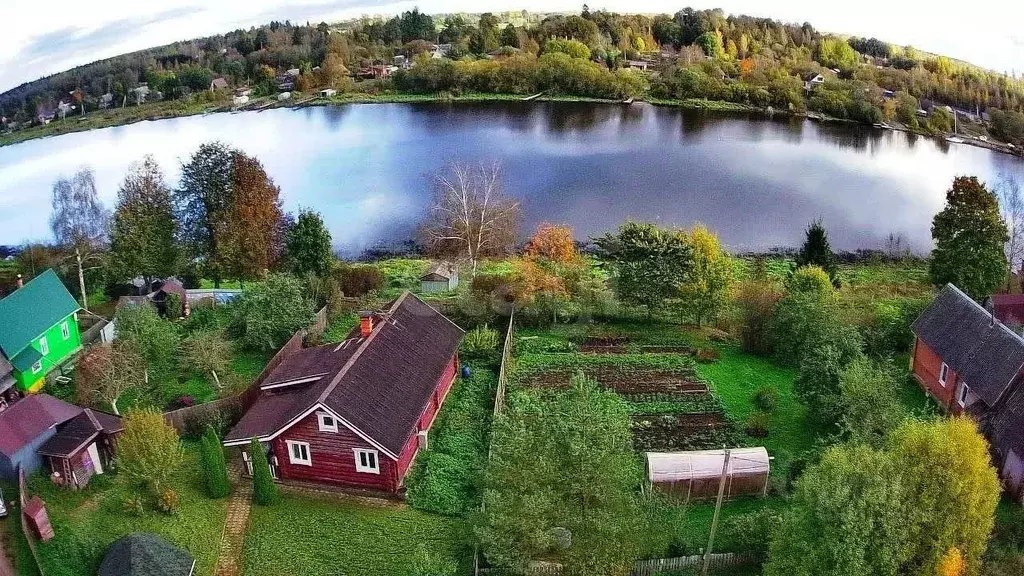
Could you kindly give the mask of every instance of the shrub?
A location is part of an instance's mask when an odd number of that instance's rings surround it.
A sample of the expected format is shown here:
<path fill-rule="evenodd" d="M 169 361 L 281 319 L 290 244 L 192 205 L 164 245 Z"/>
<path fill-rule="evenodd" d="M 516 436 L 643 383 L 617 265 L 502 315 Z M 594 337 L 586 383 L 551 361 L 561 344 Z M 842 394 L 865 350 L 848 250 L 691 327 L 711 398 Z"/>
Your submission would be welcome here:
<path fill-rule="evenodd" d="M 868 352 L 874 355 L 880 356 L 892 353 L 904 353 L 909 351 L 914 338 L 911 326 L 916 319 L 929 303 L 931 299 L 914 299 L 904 298 L 889 302 L 882 302 L 876 306 L 871 324 L 865 332 L 865 345 Z"/>
<path fill-rule="evenodd" d="M 720 357 L 720 353 L 718 349 L 714 348 L 706 348 L 700 349 L 696 352 L 696 361 L 705 364 L 717 362 Z"/>
<path fill-rule="evenodd" d="M 271 505 L 277 502 L 278 498 L 277 488 L 273 481 L 270 471 L 265 451 L 260 443 L 254 437 L 250 444 L 250 456 L 252 460 L 253 501 L 257 504 L 265 506 Z"/>
<path fill-rule="evenodd" d="M 372 291 L 380 290 L 385 287 L 385 279 L 383 274 L 377 267 L 368 265 L 344 265 L 339 267 L 336 273 L 339 288 L 345 296 L 354 297 L 362 296 Z"/>
<path fill-rule="evenodd" d="M 123 505 L 123 509 L 126 514 L 137 517 L 145 514 L 145 503 L 143 497 L 139 495 L 129 495 L 124 498 Z"/>
<path fill-rule="evenodd" d="M 458 565 L 454 560 L 433 554 L 426 545 L 420 544 L 417 548 L 416 556 L 414 558 L 412 576 L 454 576 L 458 571 Z"/>
<path fill-rule="evenodd" d="M 160 493 L 157 502 L 157 508 L 166 515 L 176 515 L 180 507 L 179 497 L 176 491 L 169 488 L 164 488 Z"/>
<path fill-rule="evenodd" d="M 169 319 L 175 320 L 182 317 L 184 312 L 183 303 L 180 295 L 176 293 L 168 293 L 165 305 L 165 316 Z"/>
<path fill-rule="evenodd" d="M 475 328 L 467 333 L 463 340 L 461 349 L 467 355 L 479 355 L 494 351 L 498 347 L 499 341 L 499 335 L 497 331 L 489 328 L 487 324 Z"/>
<path fill-rule="evenodd" d="M 749 413 L 746 420 L 746 433 L 750 436 L 757 438 L 764 438 L 768 436 L 769 432 L 770 415 L 765 412 L 759 412 Z"/>
<path fill-rule="evenodd" d="M 221 318 L 216 308 L 210 305 L 205 305 L 201 304 L 191 308 L 189 316 L 183 324 L 184 328 L 187 332 L 210 331 L 221 328 Z"/>
<path fill-rule="evenodd" d="M 779 393 L 776 388 L 769 386 L 761 386 L 756 391 L 753 400 L 753 404 L 760 410 L 764 412 L 769 413 L 773 411 L 777 405 L 779 400 Z"/>
<path fill-rule="evenodd" d="M 131 344 L 142 355 L 151 376 L 164 377 L 174 371 L 180 345 L 180 336 L 176 325 L 160 317 L 152 306 L 126 306 L 116 311 L 115 318 L 115 330 L 117 339 Z"/>
<path fill-rule="evenodd" d="M 499 294 L 504 295 L 509 293 L 510 287 L 512 280 L 510 276 L 506 274 L 479 274 L 471 279 L 470 288 L 473 293 L 489 295 L 492 294 Z"/>
<path fill-rule="evenodd" d="M 183 421 L 183 426 L 182 437 L 190 439 L 200 439 L 205 433 L 208 428 L 212 427 L 218 434 L 223 433 L 230 423 L 226 415 L 219 410 L 204 410 L 200 411 L 192 411 L 186 415 Z"/>
<path fill-rule="evenodd" d="M 763 508 L 757 511 L 726 518 L 722 525 L 723 541 L 728 543 L 730 551 L 751 554 L 760 562 L 767 558 L 770 537 L 781 520 L 781 516 L 776 511 L 769 508 Z"/>

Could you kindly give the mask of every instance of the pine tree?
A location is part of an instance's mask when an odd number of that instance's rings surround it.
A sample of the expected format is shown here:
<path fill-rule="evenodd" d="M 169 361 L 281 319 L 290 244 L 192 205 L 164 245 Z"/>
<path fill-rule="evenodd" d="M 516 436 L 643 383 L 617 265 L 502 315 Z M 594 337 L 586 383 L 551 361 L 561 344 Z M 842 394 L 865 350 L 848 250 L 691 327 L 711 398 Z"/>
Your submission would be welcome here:
<path fill-rule="evenodd" d="M 250 452 L 252 461 L 253 477 L 253 501 L 260 505 L 272 505 L 277 501 L 278 497 L 277 488 L 273 481 L 264 449 L 257 440 L 253 438 L 250 445 Z"/>
<path fill-rule="evenodd" d="M 806 230 L 806 238 L 796 259 L 796 263 L 798 267 L 813 265 L 819 266 L 827 273 L 834 286 L 838 288 L 840 283 L 838 276 L 838 269 L 835 256 L 831 248 L 828 238 L 828 234 L 820 219 L 812 222 Z"/>
<path fill-rule="evenodd" d="M 201 440 L 201 448 L 203 469 L 206 490 L 209 497 L 214 498 L 221 498 L 227 496 L 230 492 L 230 484 L 227 473 L 226 461 L 219 437 L 213 427 L 208 427 Z"/>

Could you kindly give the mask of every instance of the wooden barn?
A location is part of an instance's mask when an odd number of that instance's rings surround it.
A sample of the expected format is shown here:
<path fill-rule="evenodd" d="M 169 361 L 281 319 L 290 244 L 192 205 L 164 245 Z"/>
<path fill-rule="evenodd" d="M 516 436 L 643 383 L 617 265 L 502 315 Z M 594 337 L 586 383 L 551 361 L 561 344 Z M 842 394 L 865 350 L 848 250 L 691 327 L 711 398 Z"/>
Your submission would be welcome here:
<path fill-rule="evenodd" d="M 453 290 L 459 286 L 458 265 L 447 262 L 435 262 L 420 279 L 421 285 L 421 291 L 424 293 L 434 293 Z"/>
<path fill-rule="evenodd" d="M 396 493 L 404 487 L 404 478 L 419 450 L 426 445 L 427 434 L 458 373 L 458 350 L 464 331 L 410 292 L 405 292 L 381 312 L 362 315 L 361 323 L 343 342 L 304 349 L 287 356 L 260 385 L 256 399 L 224 440 L 225 446 L 242 446 L 245 463 L 251 463 L 248 447 L 252 438 L 258 438 L 267 454 L 273 476 L 278 480 L 322 483 Z"/>
<path fill-rule="evenodd" d="M 770 468 L 770 457 L 764 447 L 730 449 L 728 467 L 725 466 L 726 450 L 713 450 L 663 453 L 659 452 L 646 452 L 646 462 L 648 482 L 652 491 L 667 494 L 683 502 L 716 498 L 724 468 L 726 473 L 725 497 L 744 496 L 765 496 Z"/>

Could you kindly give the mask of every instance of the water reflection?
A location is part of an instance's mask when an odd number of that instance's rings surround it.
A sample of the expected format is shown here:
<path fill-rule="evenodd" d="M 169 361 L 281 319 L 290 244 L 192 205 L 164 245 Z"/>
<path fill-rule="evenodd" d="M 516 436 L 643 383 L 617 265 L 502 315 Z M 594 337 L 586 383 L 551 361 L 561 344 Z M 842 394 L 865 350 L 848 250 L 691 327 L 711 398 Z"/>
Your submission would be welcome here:
<path fill-rule="evenodd" d="M 407 237 L 429 201 L 429 176 L 450 160 L 498 160 L 505 166 L 507 190 L 523 198 L 526 231 L 543 220 L 571 223 L 581 237 L 603 233 L 630 217 L 686 227 L 699 220 L 718 230 L 724 242 L 734 249 L 758 249 L 797 243 L 808 220 L 824 217 L 837 248 L 878 247 L 890 232 L 904 233 L 915 250 L 928 250 L 930 218 L 941 207 L 946 189 L 955 174 L 976 174 L 991 182 L 1003 171 L 1024 175 L 1024 162 L 981 149 L 900 133 L 842 124 L 821 124 L 782 116 L 730 115 L 637 104 L 631 106 L 566 103 L 489 102 L 476 104 L 359 105 L 212 115 L 153 122 L 51 138 L 0 148 L 0 244 L 47 236 L 48 198 L 53 179 L 88 164 L 95 169 L 102 198 L 111 207 L 128 164 L 146 153 L 154 154 L 173 183 L 179 178 L 180 164 L 203 141 L 219 139 L 258 156 L 282 189 L 286 208 L 311 207 L 323 212 L 338 246 L 352 250 Z"/>

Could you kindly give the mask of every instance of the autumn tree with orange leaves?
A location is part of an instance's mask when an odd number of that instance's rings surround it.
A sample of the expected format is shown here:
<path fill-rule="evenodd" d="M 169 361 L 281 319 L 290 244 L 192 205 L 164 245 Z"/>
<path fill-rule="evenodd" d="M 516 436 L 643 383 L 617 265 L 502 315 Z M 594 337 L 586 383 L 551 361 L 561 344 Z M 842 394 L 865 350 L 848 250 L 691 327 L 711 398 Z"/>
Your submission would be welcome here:
<path fill-rule="evenodd" d="M 237 151 L 233 159 L 232 177 L 233 195 L 229 213 L 220 231 L 221 244 L 224 248 L 226 271 L 229 276 L 242 280 L 254 280 L 263 277 L 264 271 L 269 269 L 278 257 L 277 241 L 283 214 L 281 209 L 280 190 L 266 173 L 261 163 L 254 158 Z"/>
<path fill-rule="evenodd" d="M 573 264 L 579 261 L 580 255 L 575 243 L 572 228 L 564 225 L 555 225 L 547 223 L 542 223 L 537 226 L 535 233 L 527 243 L 525 249 L 526 256 L 531 259 L 544 259 L 557 264 Z"/>

